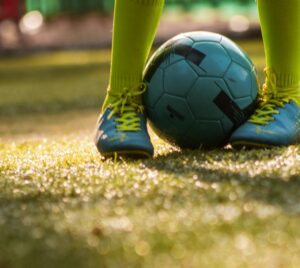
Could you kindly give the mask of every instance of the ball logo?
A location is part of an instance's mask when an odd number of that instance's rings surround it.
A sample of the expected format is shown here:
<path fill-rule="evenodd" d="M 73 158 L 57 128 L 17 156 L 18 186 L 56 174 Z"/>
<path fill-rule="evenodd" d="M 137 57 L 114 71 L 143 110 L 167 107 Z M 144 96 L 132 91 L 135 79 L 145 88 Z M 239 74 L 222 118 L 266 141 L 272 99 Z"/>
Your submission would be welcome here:
<path fill-rule="evenodd" d="M 177 111 L 174 108 L 169 105 L 167 105 L 166 108 L 169 114 L 169 117 L 172 119 L 176 119 L 176 118 L 182 121 L 184 121 L 185 117 Z"/>

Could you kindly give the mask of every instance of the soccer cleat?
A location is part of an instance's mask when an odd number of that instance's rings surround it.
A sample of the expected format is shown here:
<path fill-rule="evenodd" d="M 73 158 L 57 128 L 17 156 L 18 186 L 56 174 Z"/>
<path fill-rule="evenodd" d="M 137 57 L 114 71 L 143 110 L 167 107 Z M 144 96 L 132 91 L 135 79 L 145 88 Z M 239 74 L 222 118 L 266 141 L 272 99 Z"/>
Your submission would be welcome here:
<path fill-rule="evenodd" d="M 105 109 L 98 122 L 97 132 L 95 138 L 95 143 L 99 152 L 105 157 L 123 156 L 140 158 L 141 157 L 152 157 L 154 152 L 153 146 L 150 139 L 147 129 L 146 118 L 143 106 L 139 102 L 139 97 L 146 91 L 146 86 L 143 84 L 136 89 L 131 90 L 125 89 L 122 94 L 115 96 L 116 101 L 115 101 Z"/>
<path fill-rule="evenodd" d="M 263 89 L 261 102 L 260 106 L 250 118 L 247 122 L 234 131 L 230 139 L 230 144 L 234 147 L 238 148 L 243 147 L 252 147 L 263 148 L 275 146 L 285 146 L 300 143 L 300 83 L 288 88 L 279 88 L 276 84 L 276 77 L 270 70 L 266 70 L 267 79 Z"/>

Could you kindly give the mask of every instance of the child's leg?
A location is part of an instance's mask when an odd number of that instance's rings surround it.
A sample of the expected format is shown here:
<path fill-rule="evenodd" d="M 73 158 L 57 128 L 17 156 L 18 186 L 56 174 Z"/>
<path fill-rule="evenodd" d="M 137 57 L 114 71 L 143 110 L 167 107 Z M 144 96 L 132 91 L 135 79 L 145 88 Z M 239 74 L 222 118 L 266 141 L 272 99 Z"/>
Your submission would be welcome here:
<path fill-rule="evenodd" d="M 258 5 L 267 61 L 266 74 L 266 80 L 263 91 L 263 100 L 253 116 L 243 125 L 232 134 L 230 141 L 233 146 L 246 146 L 255 147 L 278 146 L 294 144 L 300 142 L 300 0 L 258 0 Z"/>
<path fill-rule="evenodd" d="M 145 87 L 141 87 L 143 70 L 153 42 L 163 7 L 164 0 L 115 0 L 112 58 L 110 80 L 107 95 L 102 110 L 103 113 L 99 121 L 95 142 L 99 152 L 106 156 L 112 156 L 116 154 L 123 155 L 129 155 L 137 157 L 149 156 L 153 156 L 153 148 L 147 130 L 146 119 L 141 102 L 141 94 L 145 91 Z"/>
<path fill-rule="evenodd" d="M 142 80 L 142 73 L 153 42 L 165 0 L 116 0 L 115 3 L 114 19 L 113 38 L 112 58 L 110 78 L 108 94 L 103 107 L 104 110 L 112 100 L 111 96 L 119 93 L 125 88 L 129 88 L 136 87 Z"/>
<path fill-rule="evenodd" d="M 271 69 L 277 76 L 277 85 L 280 87 L 290 86 L 300 81 L 300 0 L 258 0 L 258 4 L 264 43 L 267 62 L 267 68 Z"/>

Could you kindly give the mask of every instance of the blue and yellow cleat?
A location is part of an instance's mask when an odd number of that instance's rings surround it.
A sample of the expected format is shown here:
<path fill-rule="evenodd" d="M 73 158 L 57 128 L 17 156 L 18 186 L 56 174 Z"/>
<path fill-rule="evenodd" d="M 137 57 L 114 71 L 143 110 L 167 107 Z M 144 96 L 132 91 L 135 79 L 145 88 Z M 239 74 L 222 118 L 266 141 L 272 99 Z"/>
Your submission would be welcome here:
<path fill-rule="evenodd" d="M 111 157 L 118 156 L 139 158 L 152 157 L 154 153 L 154 150 L 147 129 L 146 117 L 144 113 L 144 109 L 138 100 L 139 96 L 145 92 L 145 86 L 143 85 L 134 90 L 124 90 L 124 92 L 118 96 L 115 96 L 116 101 L 109 106 L 100 117 L 97 128 L 97 132 L 95 138 L 95 143 L 99 152 L 105 157 Z"/>
<path fill-rule="evenodd" d="M 266 148 L 276 146 L 286 146 L 299 143 L 300 139 L 300 85 L 298 84 L 288 88 L 279 88 L 276 84 L 276 76 L 269 71 L 266 71 L 267 75 L 266 85 L 264 85 L 262 99 L 260 106 L 247 122 L 234 131 L 230 139 L 230 144 L 236 148 L 246 147 L 259 148 Z"/>

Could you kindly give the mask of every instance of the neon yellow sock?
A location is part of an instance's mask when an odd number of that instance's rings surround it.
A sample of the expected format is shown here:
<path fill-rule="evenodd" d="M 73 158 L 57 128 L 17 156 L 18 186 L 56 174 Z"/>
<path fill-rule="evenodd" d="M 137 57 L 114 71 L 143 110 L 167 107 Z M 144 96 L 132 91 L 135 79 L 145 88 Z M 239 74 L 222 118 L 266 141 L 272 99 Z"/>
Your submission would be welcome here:
<path fill-rule="evenodd" d="M 290 87 L 300 83 L 300 0 L 258 0 L 258 5 L 265 48 L 268 71 L 272 73 L 272 75 L 276 77 L 275 81 L 278 88 Z"/>
<path fill-rule="evenodd" d="M 112 54 L 110 78 L 108 93 L 102 108 L 104 110 L 113 99 L 113 95 L 120 93 L 125 88 L 131 88 L 135 87 L 142 82 L 142 78 L 143 70 L 150 52 L 151 47 L 153 42 L 161 15 L 164 3 L 164 0 L 115 0 L 113 39 Z"/>

